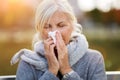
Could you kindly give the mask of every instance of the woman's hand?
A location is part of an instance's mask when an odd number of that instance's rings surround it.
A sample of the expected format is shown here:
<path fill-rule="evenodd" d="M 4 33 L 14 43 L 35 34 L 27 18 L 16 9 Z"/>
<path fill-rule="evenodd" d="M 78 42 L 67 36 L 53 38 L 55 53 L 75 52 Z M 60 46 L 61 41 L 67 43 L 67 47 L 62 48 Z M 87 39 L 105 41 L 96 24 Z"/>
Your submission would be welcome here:
<path fill-rule="evenodd" d="M 53 38 L 48 38 L 48 39 L 44 41 L 45 55 L 46 59 L 47 58 L 49 70 L 51 72 L 55 75 L 57 75 L 59 68 L 59 63 L 55 55 L 54 50 L 55 45 L 52 39 Z"/>
<path fill-rule="evenodd" d="M 58 54 L 58 58 L 60 69 L 59 69 L 62 74 L 63 75 L 71 71 L 72 70 L 69 64 L 68 57 L 68 51 L 66 46 L 64 42 L 60 32 L 57 31 L 56 34 L 56 45 Z"/>

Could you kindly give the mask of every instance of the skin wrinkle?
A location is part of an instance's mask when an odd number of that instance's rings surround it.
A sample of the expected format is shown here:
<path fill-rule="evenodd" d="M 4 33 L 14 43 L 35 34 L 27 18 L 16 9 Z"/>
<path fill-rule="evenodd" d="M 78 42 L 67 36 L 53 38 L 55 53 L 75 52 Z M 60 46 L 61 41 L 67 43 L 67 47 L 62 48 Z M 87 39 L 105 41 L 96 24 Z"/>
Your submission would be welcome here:
<path fill-rule="evenodd" d="M 96 73 L 92 75 L 92 80 L 106 80 L 105 77 L 104 64 L 102 61 L 101 64 L 95 64 L 94 63 L 94 62 L 98 63 L 97 60 L 99 59 L 97 55 L 95 54 L 99 54 L 99 53 L 93 50 L 88 50 L 89 46 L 87 41 L 84 35 L 82 34 L 81 33 L 81 27 L 79 23 L 77 23 L 77 18 L 76 18 L 72 9 L 72 6 L 70 6 L 67 0 L 42 0 L 44 1 L 40 3 L 38 8 L 37 9 L 35 20 L 35 25 L 40 25 L 38 26 L 34 26 L 38 29 L 40 29 L 41 30 L 37 30 L 39 34 L 34 38 L 34 42 L 35 46 L 34 47 L 35 55 L 32 55 L 32 54 L 29 56 L 25 55 L 26 53 L 22 54 L 26 56 L 26 58 L 22 58 L 21 57 L 22 61 L 20 64 L 20 66 L 17 71 L 16 80 L 33 80 L 34 75 L 28 75 L 29 72 L 29 74 L 33 74 L 35 73 L 31 72 L 31 67 L 26 65 L 30 64 L 33 65 L 35 70 L 40 72 L 37 74 L 36 74 L 39 80 L 61 80 L 62 77 L 63 79 L 64 80 L 86 80 L 86 77 L 84 77 L 87 73 L 84 72 L 88 72 L 88 68 L 90 73 L 87 76 L 89 80 L 91 77 L 91 73 Z M 54 31 L 57 30 L 59 31 L 56 34 L 56 44 L 54 44 L 52 39 L 50 38 L 52 37 L 48 37 L 48 33 L 51 31 Z M 72 71 L 73 72 L 71 75 L 66 78 L 65 79 L 65 74 L 69 73 Z M 56 58 L 54 48 L 56 47 L 58 55 L 58 58 Z M 38 52 L 43 55 L 44 55 L 44 57 L 36 55 L 37 53 Z M 89 59 L 94 59 L 92 58 L 96 58 L 96 60 L 89 61 Z M 56 76 L 59 75 L 59 71 L 63 77 Z M 24 71 L 25 76 L 21 77 L 23 74 Z M 14 57 L 13 59 L 15 62 L 16 57 Z M 99 67 L 95 70 L 96 65 Z M 46 28 L 45 23 L 48 24 Z M 18 54 L 18 59 L 20 59 L 20 57 Z M 75 65 L 74 69 L 71 67 Z M 77 49 L 75 49 L 75 46 L 77 46 Z M 38 46 L 35 44 L 39 43 Z M 85 55 L 85 56 L 83 59 L 82 57 Z M 80 63 L 85 63 L 84 65 Z M 75 64 L 77 63 L 81 65 L 79 65 Z M 39 75 L 39 73 L 41 74 L 43 75 Z M 44 65 L 40 64 L 43 63 Z M 24 61 L 27 60 L 26 62 Z M 70 41 L 71 39 L 71 43 Z"/>
<path fill-rule="evenodd" d="M 55 12 L 51 18 L 50 18 L 48 23 L 46 24 L 49 25 L 51 25 L 54 30 L 55 28 L 54 32 L 57 28 L 58 30 L 58 28 L 57 24 L 61 22 L 64 22 L 62 23 L 66 25 L 64 30 L 64 28 L 63 28 L 57 31 L 60 31 L 64 41 L 65 41 L 65 43 L 66 45 L 69 41 L 70 36 L 73 29 L 72 24 L 70 20 L 71 19 L 67 19 L 69 18 L 63 13 L 65 12 L 58 11 L 56 12 Z M 42 37 L 43 39 L 47 39 L 48 37 L 48 32 L 51 30 L 47 30 L 43 29 L 43 33 L 42 31 L 43 34 Z M 51 23 L 52 24 L 50 24 L 50 23 Z M 45 24 L 45 26 L 46 26 L 46 25 Z M 66 26 L 67 26 L 67 27 L 66 28 Z M 64 32 L 63 33 L 63 31 L 64 31 Z"/>
<path fill-rule="evenodd" d="M 73 31 L 73 26 L 71 24 L 73 23 L 71 23 L 69 18 L 64 14 L 64 12 L 57 10 L 59 11 L 57 11 L 50 17 L 52 18 L 48 20 L 50 21 L 45 23 L 47 23 L 43 28 L 42 34 L 42 38 L 44 41 L 45 49 L 46 53 L 46 57 L 49 61 L 48 62 L 49 71 L 53 73 L 54 75 L 58 75 L 57 74 L 59 70 L 63 75 L 68 72 L 72 70 L 68 61 L 68 53 L 67 46 L 65 46 L 69 43 L 72 31 Z M 51 41 L 47 41 L 48 38 L 49 40 L 48 33 L 51 31 L 57 31 L 56 34 L 56 44 L 54 44 L 53 39 Z M 55 47 L 56 46 L 58 57 L 58 61 L 55 55 L 55 52 L 53 51 Z M 49 46 L 49 48 L 46 47 Z M 54 66 L 56 67 L 53 67 Z"/>

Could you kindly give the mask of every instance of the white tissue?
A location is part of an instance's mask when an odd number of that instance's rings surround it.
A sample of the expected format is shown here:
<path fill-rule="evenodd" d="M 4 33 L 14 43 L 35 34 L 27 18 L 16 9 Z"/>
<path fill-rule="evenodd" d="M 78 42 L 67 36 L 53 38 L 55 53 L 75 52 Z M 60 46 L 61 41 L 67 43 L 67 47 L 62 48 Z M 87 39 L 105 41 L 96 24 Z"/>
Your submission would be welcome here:
<path fill-rule="evenodd" d="M 55 36 L 57 31 L 53 31 L 53 33 L 51 30 L 48 34 L 50 38 L 51 36 L 54 42 L 55 45 L 56 43 L 56 37 Z"/>

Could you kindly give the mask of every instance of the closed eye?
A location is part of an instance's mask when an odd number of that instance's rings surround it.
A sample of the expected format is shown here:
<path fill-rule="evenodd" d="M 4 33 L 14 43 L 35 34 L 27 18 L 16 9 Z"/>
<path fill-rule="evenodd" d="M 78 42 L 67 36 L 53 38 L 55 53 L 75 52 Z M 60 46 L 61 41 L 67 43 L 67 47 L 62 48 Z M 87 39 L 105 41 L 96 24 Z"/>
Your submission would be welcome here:
<path fill-rule="evenodd" d="M 43 27 L 46 29 L 52 28 L 53 27 L 49 24 L 47 24 Z"/>
<path fill-rule="evenodd" d="M 63 22 L 61 22 L 57 25 L 60 27 L 63 27 L 68 25 Z"/>

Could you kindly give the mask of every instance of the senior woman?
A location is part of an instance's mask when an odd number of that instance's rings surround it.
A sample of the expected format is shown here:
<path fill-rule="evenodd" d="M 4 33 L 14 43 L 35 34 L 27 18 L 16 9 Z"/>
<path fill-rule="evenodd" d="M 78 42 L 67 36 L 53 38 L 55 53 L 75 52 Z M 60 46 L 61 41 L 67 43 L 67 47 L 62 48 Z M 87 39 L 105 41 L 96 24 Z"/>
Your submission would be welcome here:
<path fill-rule="evenodd" d="M 77 23 L 77 19 L 76 19 L 71 7 L 67 1 L 65 0 L 43 0 L 39 5 L 36 12 L 35 23 L 35 27 L 37 31 L 37 35 L 34 39 L 34 44 L 33 42 L 34 47 L 34 51 L 26 50 L 28 49 L 23 49 L 18 53 L 15 55 L 13 60 L 11 61 L 13 62 L 17 60 L 17 58 L 21 56 L 21 60 L 18 67 L 16 76 L 16 80 L 106 80 L 105 70 L 104 65 L 104 61 L 102 56 L 100 52 L 96 51 L 97 50 L 88 49 L 88 43 L 85 37 L 81 32 L 81 26 Z M 52 37 L 48 35 L 49 33 L 50 32 L 55 32 L 55 38 L 56 42 L 54 41 Z"/>

